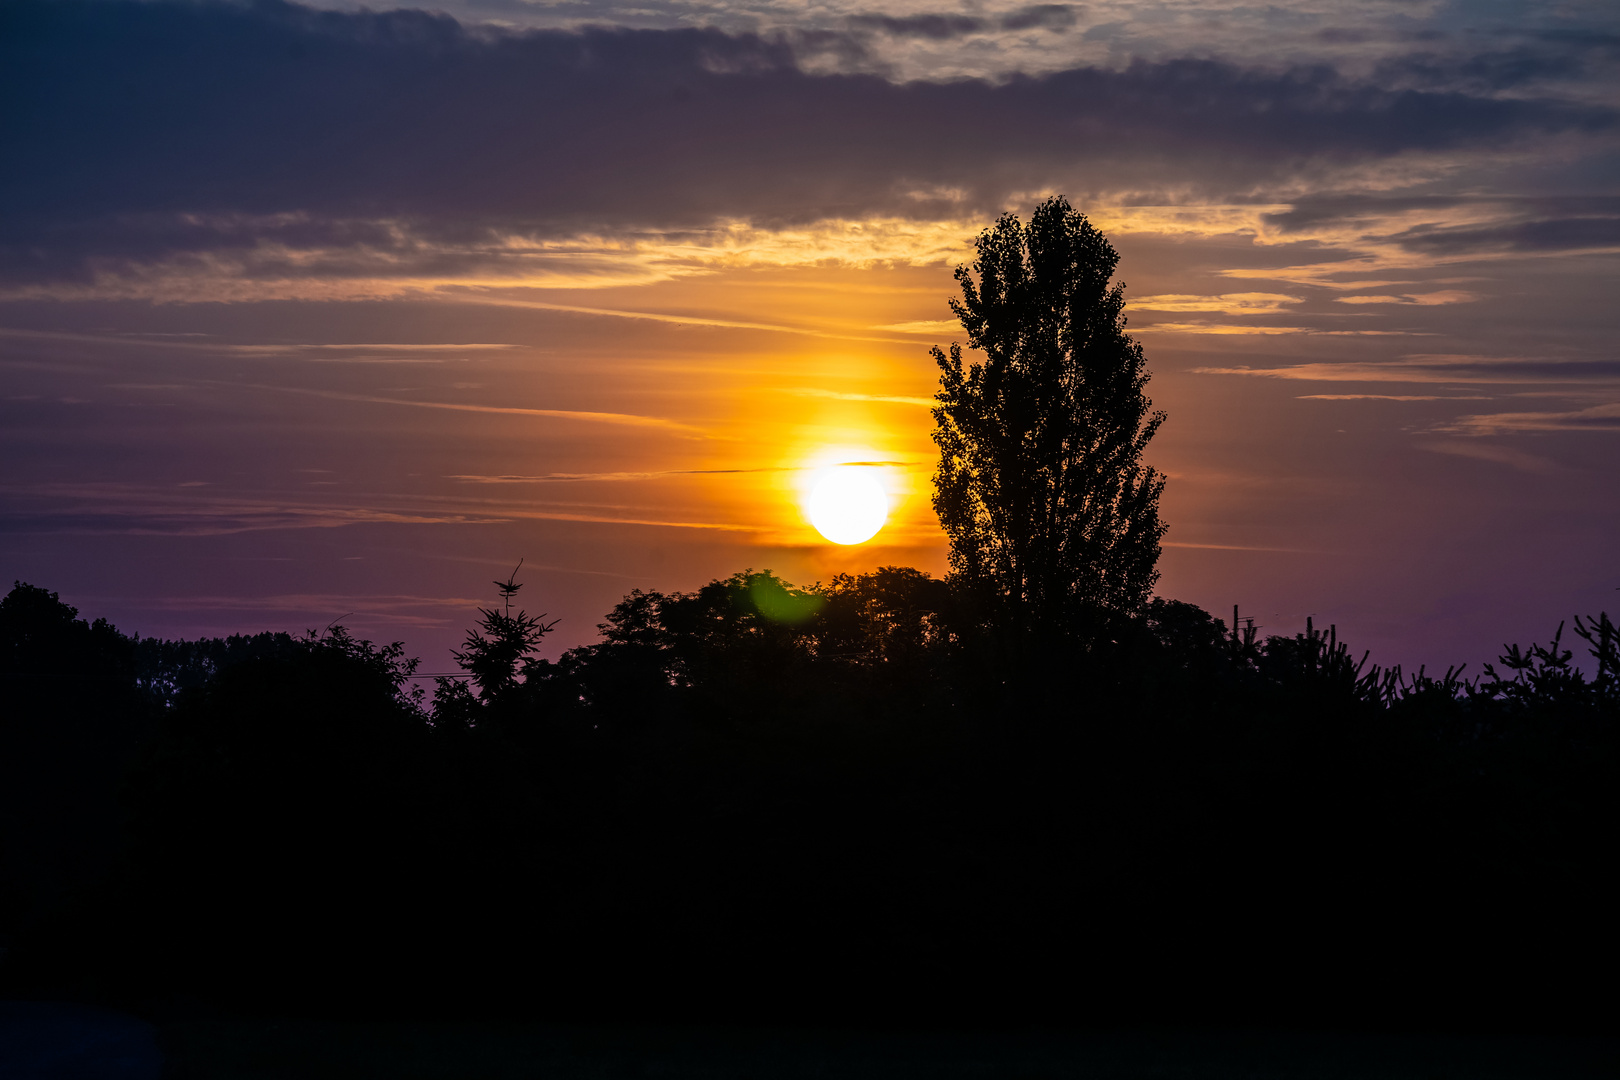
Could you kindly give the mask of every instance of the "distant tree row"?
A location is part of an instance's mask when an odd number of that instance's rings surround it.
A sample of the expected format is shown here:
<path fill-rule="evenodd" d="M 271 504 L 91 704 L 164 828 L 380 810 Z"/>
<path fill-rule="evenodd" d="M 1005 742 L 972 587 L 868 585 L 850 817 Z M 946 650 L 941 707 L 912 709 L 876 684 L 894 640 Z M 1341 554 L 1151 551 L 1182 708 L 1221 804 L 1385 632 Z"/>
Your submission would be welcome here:
<path fill-rule="evenodd" d="M 488 608 L 462 654 L 470 688 L 446 681 L 427 703 L 402 652 L 332 632 L 177 643 L 129 639 L 25 585 L 0 602 L 5 691 L 4 977 L 12 993 L 71 993 L 128 1002 L 178 995 L 281 1011 L 478 1013 L 816 1020 L 1210 1020 L 1601 1026 L 1613 999 L 1587 976 L 1618 958 L 1613 921 L 1620 637 L 1606 615 L 1574 624 L 1592 663 L 1579 665 L 1562 641 L 1512 650 L 1480 679 L 1411 677 L 1358 664 L 1331 632 L 1256 640 L 1187 605 L 1158 600 L 1113 639 L 1012 686 L 941 581 L 893 568 L 800 590 L 767 573 L 740 573 L 688 594 L 631 593 L 608 617 L 600 643 L 540 661 L 524 614 Z"/>

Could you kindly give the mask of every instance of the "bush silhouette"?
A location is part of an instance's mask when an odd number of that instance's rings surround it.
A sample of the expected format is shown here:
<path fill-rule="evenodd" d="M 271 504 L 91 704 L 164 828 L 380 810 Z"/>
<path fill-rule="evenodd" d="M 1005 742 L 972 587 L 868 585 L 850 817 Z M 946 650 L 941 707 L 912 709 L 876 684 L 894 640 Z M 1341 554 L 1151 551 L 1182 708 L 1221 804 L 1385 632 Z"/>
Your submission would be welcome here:
<path fill-rule="evenodd" d="M 1601 854 L 1613 846 L 1616 810 L 1614 635 L 1606 615 L 1576 624 L 1598 673 L 1579 667 L 1561 642 L 1515 650 L 1477 681 L 1386 671 L 1354 659 L 1334 630 L 1235 643 L 1227 626 L 1194 606 L 1161 599 L 1045 676 L 1052 692 L 1036 698 L 982 677 L 957 627 L 959 596 L 924 573 L 894 567 L 804 588 L 749 570 L 684 594 L 633 592 L 604 621 L 602 641 L 548 662 L 529 657 L 503 694 L 456 724 L 423 707 L 402 653 L 333 633 L 152 645 L 93 630 L 39 591 L 1 605 L 14 662 L 49 671 L 101 664 L 119 690 L 100 732 L 140 730 L 147 743 L 128 782 L 99 772 L 104 808 L 126 790 L 126 853 L 75 884 L 80 899 L 22 927 L 5 970 L 14 992 L 196 995 L 275 1011 L 479 1013 L 537 1009 L 550 1016 L 1102 1022 L 1109 1019 L 1454 1025 L 1601 1024 L 1610 998 L 1587 992 L 1582 972 L 1615 958 L 1614 889 Z"/>

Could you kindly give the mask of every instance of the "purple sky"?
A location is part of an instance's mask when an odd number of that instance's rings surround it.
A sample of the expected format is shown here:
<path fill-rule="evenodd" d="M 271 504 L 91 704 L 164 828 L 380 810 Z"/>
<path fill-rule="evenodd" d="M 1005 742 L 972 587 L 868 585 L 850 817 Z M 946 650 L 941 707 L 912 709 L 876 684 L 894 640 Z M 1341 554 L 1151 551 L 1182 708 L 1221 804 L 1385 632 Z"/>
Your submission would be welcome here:
<path fill-rule="evenodd" d="M 943 570 L 943 542 L 929 508 L 931 345 L 961 338 L 944 304 L 976 231 L 1059 191 L 1110 235 L 1166 423 L 1148 455 L 1168 476 L 1162 593 L 1293 634 L 1310 614 L 1383 663 L 1480 666 L 1506 640 L 1543 639 L 1570 614 L 1620 609 L 1620 316 L 1620 10 L 1608 3 L 1171 3 L 909 5 L 465 0 L 436 12 L 258 4 L 19 0 L 0 11 L 0 471 L 0 569 L 143 635 L 180 636 L 346 624 L 364 636 L 403 640 L 434 671 L 520 556 L 526 605 L 562 619 L 550 652 L 593 639 L 600 616 L 630 588 L 688 589 L 747 566 L 803 583 L 892 562 Z M 887 529 L 859 548 L 828 545 L 802 519 L 803 477 L 832 460 L 879 460 L 895 505 Z"/>

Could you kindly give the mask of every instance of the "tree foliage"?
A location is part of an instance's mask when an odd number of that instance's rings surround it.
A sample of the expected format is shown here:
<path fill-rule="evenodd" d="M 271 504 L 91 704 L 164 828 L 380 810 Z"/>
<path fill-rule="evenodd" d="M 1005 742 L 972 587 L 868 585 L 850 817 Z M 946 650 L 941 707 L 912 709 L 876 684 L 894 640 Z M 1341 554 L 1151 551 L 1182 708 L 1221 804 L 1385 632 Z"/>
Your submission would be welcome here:
<path fill-rule="evenodd" d="M 1163 420 L 1142 391 L 1149 377 L 1141 347 L 1125 334 L 1123 284 L 1110 284 L 1119 256 L 1101 233 L 1059 196 L 1037 206 L 1027 226 L 1010 213 L 977 237 L 977 259 L 955 271 L 963 296 L 950 302 L 981 361 L 969 363 L 958 344 L 931 351 L 942 372 L 933 436 L 940 450 L 934 505 L 950 541 L 950 568 L 961 582 L 992 601 L 998 621 L 1011 631 L 1087 635 L 1120 616 L 1139 613 L 1153 590 L 1162 534 L 1157 505 L 1165 478 L 1141 461 L 1143 451 Z"/>
<path fill-rule="evenodd" d="M 606 617 L 601 640 L 549 662 L 529 657 L 497 700 L 418 707 L 410 660 L 337 631 L 136 649 L 109 626 L 105 652 L 86 651 L 92 630 L 54 596 L 22 585 L 0 609 L 0 645 L 16 677 L 0 719 L 10 834 L 0 888 L 30 903 L 0 907 L 0 992 L 47 997 L 94 985 L 133 1000 L 178 995 L 267 1010 L 541 1010 L 543 1014 L 907 1022 L 1107 1019 L 1249 1023 L 1590 1024 L 1614 1011 L 1585 975 L 1614 966 L 1616 888 L 1607 862 L 1620 820 L 1620 644 L 1607 615 L 1574 623 L 1575 642 L 1513 648 L 1478 680 L 1379 669 L 1328 630 L 1257 639 L 1188 604 L 1156 598 L 1102 641 L 1071 649 L 1048 673 L 1066 692 L 1019 703 L 1051 721 L 1014 726 L 982 683 L 959 592 L 916 570 L 894 567 L 799 588 L 768 572 L 744 571 L 685 593 L 633 592 Z M 22 839 L 71 804 L 106 816 L 120 787 L 130 807 L 122 854 L 96 856 L 88 833 L 57 832 L 58 865 L 18 859 Z M 75 721 L 61 670 L 123 686 Z M 144 748 L 88 770 L 89 754 L 138 729 Z"/>
<path fill-rule="evenodd" d="M 507 580 L 494 582 L 503 603 L 500 610 L 479 608 L 479 628 L 469 630 L 461 650 L 452 650 L 453 658 L 479 690 L 476 698 L 463 680 L 449 677 L 437 677 L 433 713 L 440 722 L 462 727 L 472 725 L 483 710 L 504 705 L 513 699 L 534 663 L 531 657 L 546 634 L 555 628 L 556 622 L 545 622 L 545 615 L 531 616 L 521 609 L 512 614 L 512 602 L 523 586 L 514 580 L 522 561 Z"/>

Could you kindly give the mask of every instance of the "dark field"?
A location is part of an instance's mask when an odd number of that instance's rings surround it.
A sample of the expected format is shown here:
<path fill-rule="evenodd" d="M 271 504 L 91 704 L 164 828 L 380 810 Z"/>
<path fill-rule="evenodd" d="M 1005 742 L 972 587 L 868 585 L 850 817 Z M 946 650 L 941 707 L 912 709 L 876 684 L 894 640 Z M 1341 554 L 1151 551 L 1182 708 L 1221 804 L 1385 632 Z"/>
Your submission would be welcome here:
<path fill-rule="evenodd" d="M 1614 1040 L 1177 1029 L 1112 1031 L 885 1031 L 702 1027 L 567 1026 L 513 1023 L 356 1023 L 258 1019 L 161 1019 L 153 1026 L 76 1006 L 0 1004 L 0 1070 L 11 1080 L 51 1077 L 198 1080 L 351 1080 L 499 1080 L 540 1077 L 562 1080 L 637 1078 L 910 1080 L 914 1078 L 990 1078 L 1108 1080 L 1581 1080 L 1620 1075 L 1620 1046 Z M 56 1037 L 56 1051 L 48 1065 L 40 1054 L 30 1066 L 16 1036 L 22 1024 L 38 1030 L 48 1020 Z M 123 1046 L 124 1056 L 107 1055 L 108 1046 Z"/>

